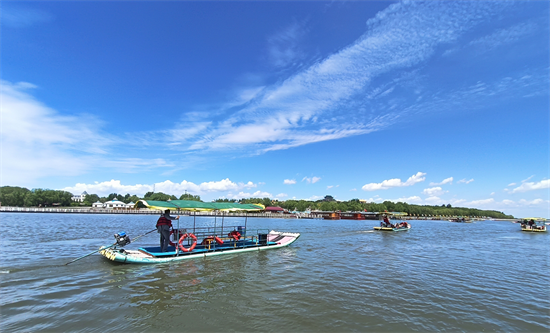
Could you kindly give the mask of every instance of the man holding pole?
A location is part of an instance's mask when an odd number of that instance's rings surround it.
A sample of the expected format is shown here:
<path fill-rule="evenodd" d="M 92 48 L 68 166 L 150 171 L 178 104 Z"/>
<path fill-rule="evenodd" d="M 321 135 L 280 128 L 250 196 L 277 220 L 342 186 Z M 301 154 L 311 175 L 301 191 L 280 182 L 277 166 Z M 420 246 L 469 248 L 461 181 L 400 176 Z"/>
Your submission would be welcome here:
<path fill-rule="evenodd" d="M 170 229 L 172 226 L 171 220 L 179 220 L 180 216 L 174 217 L 170 216 L 170 210 L 167 208 L 158 220 L 156 225 L 157 229 L 160 234 L 160 244 L 161 252 L 166 252 L 170 241 Z"/>

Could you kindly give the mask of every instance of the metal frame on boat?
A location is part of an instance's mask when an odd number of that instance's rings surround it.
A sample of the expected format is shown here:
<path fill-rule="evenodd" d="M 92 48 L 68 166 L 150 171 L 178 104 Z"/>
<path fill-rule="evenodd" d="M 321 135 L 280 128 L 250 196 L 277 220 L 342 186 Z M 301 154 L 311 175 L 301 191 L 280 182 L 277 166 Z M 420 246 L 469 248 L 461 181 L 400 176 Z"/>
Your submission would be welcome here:
<path fill-rule="evenodd" d="M 266 229 L 258 230 L 254 233 L 247 231 L 247 216 L 244 226 L 224 226 L 224 215 L 222 215 L 221 226 L 217 226 L 216 219 L 213 227 L 196 227 L 196 219 L 194 218 L 193 228 L 179 229 L 179 219 L 177 228 L 173 229 L 171 234 L 175 242 L 170 242 L 167 252 L 161 252 L 160 247 L 142 247 L 135 250 L 129 250 L 122 248 L 128 243 L 118 242 L 109 246 L 100 247 L 99 253 L 108 259 L 116 262 L 140 264 L 161 263 L 226 254 L 266 250 L 280 248 L 290 245 L 300 237 L 300 233 L 280 232 Z M 174 211 L 219 211 L 223 212 L 230 211 L 242 211 L 246 212 L 264 210 L 261 205 L 230 203 L 207 203 L 181 200 L 165 201 L 150 201 L 140 200 L 147 208 L 163 211 L 167 209 Z"/>

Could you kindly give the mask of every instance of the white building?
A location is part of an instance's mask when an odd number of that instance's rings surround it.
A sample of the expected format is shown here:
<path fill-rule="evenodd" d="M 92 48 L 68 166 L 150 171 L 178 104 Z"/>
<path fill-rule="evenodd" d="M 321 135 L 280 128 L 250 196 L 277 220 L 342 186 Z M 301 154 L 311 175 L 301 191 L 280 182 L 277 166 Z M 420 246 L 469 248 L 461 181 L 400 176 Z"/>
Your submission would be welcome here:
<path fill-rule="evenodd" d="M 93 209 L 94 208 L 103 208 L 103 204 L 104 205 L 102 202 L 98 201 L 92 204 Z"/>
<path fill-rule="evenodd" d="M 85 190 L 81 195 L 74 195 L 72 196 L 72 200 L 78 202 L 83 202 L 85 198 L 88 194 Z"/>
<path fill-rule="evenodd" d="M 103 206 L 103 208 L 110 209 L 115 209 L 126 208 L 126 204 L 124 202 L 114 199 L 113 200 L 105 202 Z"/>

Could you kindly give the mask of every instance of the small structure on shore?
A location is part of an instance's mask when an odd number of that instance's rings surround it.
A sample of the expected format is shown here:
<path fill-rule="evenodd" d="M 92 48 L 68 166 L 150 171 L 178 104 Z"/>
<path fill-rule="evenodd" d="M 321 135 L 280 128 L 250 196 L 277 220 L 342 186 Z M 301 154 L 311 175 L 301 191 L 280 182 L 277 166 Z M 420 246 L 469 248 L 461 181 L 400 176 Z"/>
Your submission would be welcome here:
<path fill-rule="evenodd" d="M 284 209 L 280 207 L 265 207 L 265 212 L 268 213 L 282 214 L 284 213 Z"/>
<path fill-rule="evenodd" d="M 85 191 L 81 193 L 83 194 L 77 195 L 73 195 L 71 199 L 76 202 L 84 202 L 85 197 L 89 194 Z"/>

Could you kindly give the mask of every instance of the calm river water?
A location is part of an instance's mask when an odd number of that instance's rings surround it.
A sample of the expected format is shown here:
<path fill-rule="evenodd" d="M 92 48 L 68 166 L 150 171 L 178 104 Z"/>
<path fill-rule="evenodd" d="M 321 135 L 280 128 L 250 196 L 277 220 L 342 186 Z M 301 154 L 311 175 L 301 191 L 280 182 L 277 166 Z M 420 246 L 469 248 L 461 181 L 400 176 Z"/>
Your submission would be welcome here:
<path fill-rule="evenodd" d="M 333 332 L 480 331 L 516 332 L 548 332 L 550 328 L 550 233 L 522 233 L 517 223 L 491 221 L 463 224 L 440 221 L 412 221 L 411 231 L 390 233 L 371 230 L 379 221 L 323 220 L 247 219 L 248 230 L 271 229 L 303 233 L 298 241 L 286 248 L 155 265 L 122 265 L 111 262 L 96 254 L 65 266 L 66 262 L 96 250 L 99 246 L 114 243 L 113 234 L 124 230 L 133 238 L 155 228 L 156 216 L 1 213 L 0 217 L 1 255 L 0 331 L 5 332 L 70 331 L 89 332 L 204 332 L 296 332 L 319 331 Z M 156 232 L 131 243 L 128 248 L 159 244 Z M 244 218 L 225 218 L 225 225 L 244 225 Z M 197 218 L 198 223 L 213 224 L 213 218 Z M 180 223 L 186 227 L 192 226 L 193 219 L 187 217 Z"/>

